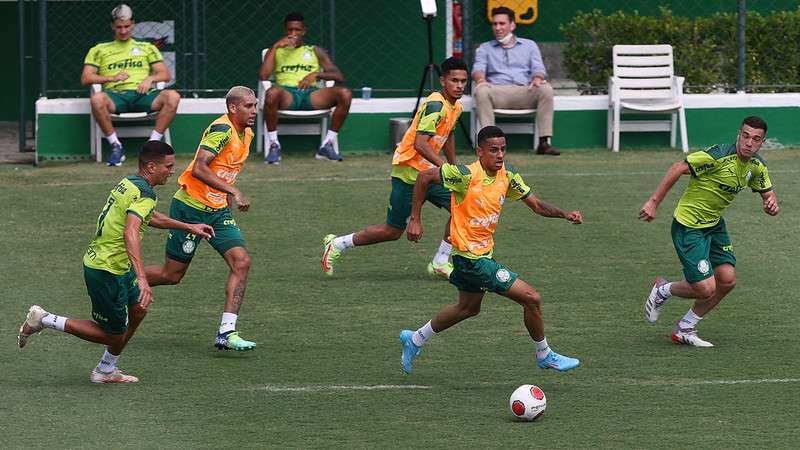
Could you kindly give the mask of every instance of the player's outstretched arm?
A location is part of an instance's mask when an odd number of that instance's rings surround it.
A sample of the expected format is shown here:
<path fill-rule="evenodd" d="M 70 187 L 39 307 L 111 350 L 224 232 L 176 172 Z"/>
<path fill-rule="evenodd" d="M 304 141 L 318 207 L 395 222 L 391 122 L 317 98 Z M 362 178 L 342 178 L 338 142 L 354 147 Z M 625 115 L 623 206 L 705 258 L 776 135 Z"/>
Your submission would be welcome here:
<path fill-rule="evenodd" d="M 423 228 L 421 222 L 421 216 L 422 206 L 424 202 L 428 188 L 432 183 L 441 184 L 440 172 L 438 168 L 432 168 L 418 174 L 414 187 L 411 212 L 407 229 L 407 237 L 409 241 L 417 242 L 421 239 L 423 232 Z"/>
<path fill-rule="evenodd" d="M 143 220 L 136 214 L 129 213 L 127 216 L 125 228 L 123 232 L 124 243 L 131 265 L 137 276 L 137 280 L 140 293 L 139 298 L 140 306 L 146 311 L 152 301 L 152 291 L 147 281 L 141 255 L 141 239 L 139 231 Z"/>
<path fill-rule="evenodd" d="M 578 224 L 582 223 L 582 215 L 579 210 L 568 211 L 562 210 L 562 209 L 541 200 L 532 193 L 522 200 L 533 212 L 544 217 L 562 218 L 574 224 Z"/>
<path fill-rule="evenodd" d="M 156 211 L 154 211 L 149 224 L 151 227 L 163 229 L 178 229 L 198 236 L 205 239 L 209 239 L 214 236 L 214 230 L 212 226 L 205 224 L 190 224 L 175 220 L 166 215 Z"/>
<path fill-rule="evenodd" d="M 672 187 L 682 175 L 691 173 L 687 161 L 678 161 L 670 167 L 651 196 L 640 209 L 639 214 L 639 218 L 648 222 L 654 220 L 656 216 L 656 210 L 658 206 L 663 200 Z"/>
<path fill-rule="evenodd" d="M 761 193 L 762 201 L 762 205 L 764 212 L 772 216 L 778 215 L 780 208 L 777 200 L 777 196 L 774 191 L 767 192 Z"/>

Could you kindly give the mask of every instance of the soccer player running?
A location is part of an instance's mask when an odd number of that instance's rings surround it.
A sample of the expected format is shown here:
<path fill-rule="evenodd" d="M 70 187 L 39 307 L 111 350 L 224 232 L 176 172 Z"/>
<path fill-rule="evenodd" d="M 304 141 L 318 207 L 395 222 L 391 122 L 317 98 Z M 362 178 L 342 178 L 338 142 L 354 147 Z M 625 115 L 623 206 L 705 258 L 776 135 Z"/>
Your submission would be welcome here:
<path fill-rule="evenodd" d="M 97 220 L 95 235 L 83 258 L 85 283 L 92 303 L 92 320 L 73 319 L 51 313 L 36 305 L 31 306 L 18 334 L 18 346 L 24 348 L 30 336 L 48 328 L 68 333 L 87 341 L 107 345 L 104 354 L 89 376 L 92 383 L 121 383 L 138 382 L 138 377 L 121 373 L 116 363 L 124 348 L 145 316 L 154 297 L 146 277 L 141 255 L 141 241 L 146 227 L 179 229 L 203 238 L 213 237 L 213 228 L 203 224 L 190 224 L 177 221 L 155 211 L 157 199 L 153 186 L 165 184 L 174 171 L 175 160 L 173 147 L 159 141 L 148 141 L 139 153 L 139 174 L 124 178 L 112 190 Z"/>
<path fill-rule="evenodd" d="M 493 258 L 493 237 L 505 200 L 520 200 L 536 214 L 546 217 L 562 218 L 573 224 L 581 224 L 583 215 L 577 210 L 568 212 L 540 200 L 525 183 L 517 170 L 504 161 L 506 141 L 503 131 L 495 126 L 487 126 L 478 133 L 477 161 L 469 165 L 446 164 L 420 173 L 414 187 L 412 209 L 407 234 L 409 241 L 418 242 L 423 234 L 421 211 L 425 194 L 431 184 L 442 185 L 451 192 L 451 222 L 450 236 L 455 248 L 453 256 L 454 269 L 449 282 L 458 288 L 458 302 L 444 307 L 429 321 L 415 331 L 405 330 L 400 331 L 402 369 L 407 373 L 412 372 L 412 362 L 419 354 L 423 345 L 437 334 L 480 312 L 481 304 L 486 292 L 494 292 L 522 305 L 524 323 L 534 343 L 538 367 L 566 371 L 579 366 L 579 360 L 561 355 L 550 349 L 544 331 L 540 294 L 514 272 Z"/>
<path fill-rule="evenodd" d="M 648 222 L 655 219 L 657 208 L 671 188 L 682 175 L 688 174 L 692 177 L 674 212 L 671 231 L 675 249 L 683 267 L 684 280 L 669 282 L 660 276 L 656 278 L 644 306 L 645 318 L 650 323 L 656 322 L 667 299 L 673 296 L 694 299 L 693 305 L 673 328 L 671 337 L 674 343 L 702 347 L 713 347 L 712 343 L 699 337 L 696 326 L 736 285 L 735 267 L 736 259 L 722 214 L 740 191 L 748 187 L 761 195 L 763 211 L 772 216 L 778 215 L 779 205 L 764 160 L 757 153 L 764 141 L 767 130 L 767 123 L 759 117 L 751 116 L 743 119 L 735 144 L 718 144 L 706 150 L 689 154 L 685 160 L 674 163 L 660 182 L 653 194 L 641 208 L 639 218 Z"/>
<path fill-rule="evenodd" d="M 226 96 L 227 113 L 214 120 L 204 131 L 194 159 L 180 176 L 178 182 L 180 187 L 174 196 L 170 209 L 170 216 L 178 220 L 211 225 L 215 231 L 215 236 L 208 241 L 223 258 L 230 269 L 225 291 L 226 301 L 214 345 L 219 349 L 243 351 L 255 349 L 256 343 L 241 338 L 236 330 L 237 319 L 244 296 L 251 260 L 246 248 L 240 229 L 233 218 L 229 206 L 232 202 L 243 213 L 249 209 L 250 201 L 234 184 L 248 156 L 253 134 L 251 129 L 256 117 L 256 98 L 251 88 L 236 86 L 229 90 Z M 171 230 L 166 243 L 166 259 L 163 266 L 149 266 L 145 269 L 149 283 L 153 285 L 178 284 L 184 276 L 201 241 L 197 235 L 180 230 Z"/>
<path fill-rule="evenodd" d="M 389 200 L 386 223 L 373 225 L 354 233 L 338 236 L 327 234 L 323 240 L 322 269 L 326 275 L 333 276 L 334 266 L 342 252 L 355 246 L 361 246 L 396 240 L 402 236 L 410 214 L 414 184 L 419 173 L 428 169 L 442 166 L 446 160 L 439 155 L 443 149 L 448 162 L 456 164 L 454 129 L 462 110 L 461 98 L 468 79 L 466 64 L 460 59 L 452 57 L 442 62 L 440 82 L 442 89 L 429 95 L 418 110 L 410 126 L 394 153 L 392 162 L 391 179 L 392 188 Z M 453 267 L 449 260 L 452 247 L 448 239 L 449 223 L 438 250 L 427 268 L 429 274 L 447 279 Z M 423 198 L 440 208 L 450 209 L 450 196 L 448 191 L 440 186 L 430 186 Z"/>

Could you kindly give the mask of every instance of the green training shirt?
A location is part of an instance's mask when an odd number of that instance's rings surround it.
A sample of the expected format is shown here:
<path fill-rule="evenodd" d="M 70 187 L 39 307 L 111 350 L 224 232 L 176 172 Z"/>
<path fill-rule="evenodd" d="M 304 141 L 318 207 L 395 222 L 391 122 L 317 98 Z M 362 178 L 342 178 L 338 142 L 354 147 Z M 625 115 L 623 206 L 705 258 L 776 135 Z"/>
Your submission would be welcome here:
<path fill-rule="evenodd" d="M 123 81 L 112 81 L 103 84 L 103 90 L 120 91 L 135 90 L 140 83 L 151 73 L 151 65 L 162 62 L 163 58 L 158 48 L 148 42 L 138 41 L 131 38 L 125 41 L 115 41 L 98 44 L 90 49 L 83 64 L 96 67 L 100 76 L 113 76 L 122 71 L 128 72 L 129 78 Z"/>
<path fill-rule="evenodd" d="M 718 144 L 705 151 L 699 151 L 688 155 L 686 159 L 691 172 L 691 179 L 674 212 L 675 219 L 680 223 L 690 228 L 707 228 L 716 225 L 719 221 L 723 211 L 729 206 L 739 192 L 748 186 L 755 192 L 762 193 L 772 191 L 772 185 L 764 160 L 757 153 L 748 161 L 742 161 L 737 155 L 735 145 L 729 144 Z"/>
<path fill-rule="evenodd" d="M 140 238 L 149 223 L 156 206 L 157 198 L 153 189 L 144 178 L 137 176 L 129 176 L 118 183 L 111 191 L 106 203 L 97 220 L 96 233 L 84 256 L 84 265 L 91 268 L 107 271 L 117 275 L 122 275 L 130 270 L 130 262 L 125 245 L 123 236 L 128 214 L 133 214 L 141 218 Z"/>
<path fill-rule="evenodd" d="M 296 48 L 290 47 L 284 47 L 276 49 L 275 58 L 275 68 L 274 70 L 276 83 L 283 86 L 293 87 L 297 87 L 300 81 L 311 72 L 319 72 L 321 68 L 315 49 L 314 45 L 304 45 Z"/>

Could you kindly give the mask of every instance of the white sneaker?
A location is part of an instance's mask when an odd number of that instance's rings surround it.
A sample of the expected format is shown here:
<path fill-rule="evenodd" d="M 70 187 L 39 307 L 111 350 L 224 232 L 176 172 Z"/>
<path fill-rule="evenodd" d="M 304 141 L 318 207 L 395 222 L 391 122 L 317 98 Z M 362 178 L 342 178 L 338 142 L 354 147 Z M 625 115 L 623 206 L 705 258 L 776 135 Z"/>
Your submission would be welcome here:
<path fill-rule="evenodd" d="M 440 278 L 448 281 L 450 275 L 454 269 L 454 267 L 452 263 L 448 261 L 448 262 L 441 264 L 436 264 L 432 262 L 429 263 L 426 270 L 429 276 L 436 278 Z"/>
<path fill-rule="evenodd" d="M 29 309 L 25 320 L 19 329 L 18 338 L 18 344 L 19 348 L 25 347 L 27 340 L 30 336 L 41 332 L 44 327 L 42 323 L 42 318 L 50 314 L 38 305 L 32 305 Z"/>
<path fill-rule="evenodd" d="M 654 324 L 658 319 L 662 308 L 668 299 L 662 297 L 658 290 L 659 287 L 667 283 L 668 281 L 661 277 L 656 277 L 652 286 L 651 291 L 644 305 L 644 316 L 647 321 Z"/>
<path fill-rule="evenodd" d="M 677 325 L 673 328 L 671 337 L 673 342 L 678 345 L 687 345 L 704 348 L 710 348 L 715 346 L 711 343 L 704 340 L 699 337 L 695 328 L 681 328 Z"/>
<path fill-rule="evenodd" d="M 93 370 L 90 375 L 90 381 L 93 383 L 109 384 L 110 383 L 134 383 L 139 381 L 138 377 L 130 375 L 123 374 L 116 366 L 113 371 L 107 374 Z"/>

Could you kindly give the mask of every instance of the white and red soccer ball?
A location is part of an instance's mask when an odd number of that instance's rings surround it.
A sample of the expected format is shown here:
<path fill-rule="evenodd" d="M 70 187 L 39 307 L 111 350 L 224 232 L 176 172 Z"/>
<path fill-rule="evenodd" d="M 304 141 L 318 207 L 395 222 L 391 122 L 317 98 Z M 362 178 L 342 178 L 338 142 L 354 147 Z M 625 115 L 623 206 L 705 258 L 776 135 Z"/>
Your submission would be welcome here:
<path fill-rule="evenodd" d="M 546 408 L 546 397 L 542 389 L 537 386 L 529 384 L 520 386 L 511 394 L 509 402 L 511 413 L 517 418 L 526 421 L 533 421 L 540 417 L 544 412 Z"/>

